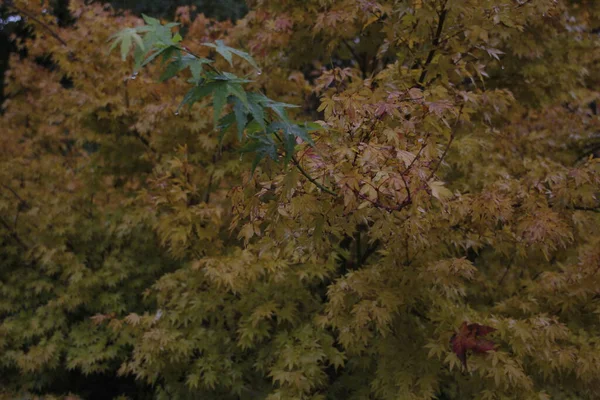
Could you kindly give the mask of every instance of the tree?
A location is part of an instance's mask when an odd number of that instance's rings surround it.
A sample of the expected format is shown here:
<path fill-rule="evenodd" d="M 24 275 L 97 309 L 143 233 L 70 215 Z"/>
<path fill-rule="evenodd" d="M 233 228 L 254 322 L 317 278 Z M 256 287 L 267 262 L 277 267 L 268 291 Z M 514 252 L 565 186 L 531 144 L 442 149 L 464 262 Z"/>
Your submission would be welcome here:
<path fill-rule="evenodd" d="M 74 27 L 57 27 L 32 4 L 21 4 L 47 25 L 35 24 L 36 36 L 24 43 L 33 55 L 51 53 L 57 69 L 42 69 L 29 59 L 10 73 L 0 150 L 0 355 L 0 385 L 8 397 L 23 393 L 89 396 L 95 381 L 128 397 L 239 399 L 426 399 L 599 398 L 600 267 L 600 167 L 593 153 L 600 126 L 593 104 L 598 98 L 600 5 L 593 1 L 313 0 L 250 3 L 251 11 L 238 25 L 191 16 L 186 8 L 177 13 L 178 28 L 151 18 L 117 17 L 97 5 L 72 4 Z M 59 83 L 65 74 L 74 82 L 71 89 Z M 106 57 L 109 38 L 117 49 Z"/>

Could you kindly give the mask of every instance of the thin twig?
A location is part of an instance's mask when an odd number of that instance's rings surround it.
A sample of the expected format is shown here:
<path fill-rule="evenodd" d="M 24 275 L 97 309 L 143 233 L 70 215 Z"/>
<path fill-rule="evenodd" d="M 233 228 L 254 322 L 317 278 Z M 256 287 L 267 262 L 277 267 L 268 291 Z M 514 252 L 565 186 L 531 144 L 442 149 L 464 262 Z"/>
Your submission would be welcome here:
<path fill-rule="evenodd" d="M 28 246 L 23 242 L 14 230 L 1 216 L 0 218 L 0 224 L 5 227 L 8 231 L 10 236 L 11 237 L 25 250 L 29 250 Z"/>
<path fill-rule="evenodd" d="M 208 182 L 205 196 L 204 201 L 207 205 L 208 204 L 210 200 L 211 188 L 214 178 L 214 169 L 210 174 L 209 178 L 209 182 Z M 217 160 L 217 154 L 215 153 L 212 158 L 213 162 L 213 164 L 216 164 Z"/>
<path fill-rule="evenodd" d="M 395 211 L 390 207 L 385 205 L 375 200 L 373 200 L 356 190 L 352 188 L 348 185 L 345 186 L 352 191 L 360 198 L 364 200 L 368 201 L 378 208 L 382 208 L 388 211 Z"/>
<path fill-rule="evenodd" d="M 320 189 L 325 192 L 335 197 L 337 197 L 337 193 L 336 193 L 318 182 L 303 169 L 298 161 L 295 157 L 296 156 L 292 156 L 292 161 L 301 174 L 305 176 L 308 180 Z"/>
<path fill-rule="evenodd" d="M 181 46 L 180 49 L 186 53 L 198 59 L 203 58 L 198 55 L 194 53 L 186 47 L 185 46 Z M 219 74 L 222 74 L 222 72 L 210 63 L 206 63 L 210 69 L 211 68 L 215 73 Z"/>
<path fill-rule="evenodd" d="M 414 159 L 411 162 L 407 167 L 401 174 L 403 176 L 411 170 L 411 169 L 422 153 L 422 152 L 427 145 L 427 141 L 430 135 L 428 132 L 424 140 L 424 144 L 422 145 Z"/>
<path fill-rule="evenodd" d="M 509 261 L 501 278 L 498 283 L 498 285 L 502 285 L 502 284 L 508 273 L 513 264 L 515 256 L 513 255 Z"/>
<path fill-rule="evenodd" d="M 407 195 L 407 200 L 408 202 L 412 202 L 411 192 L 408 184 L 405 177 L 401 173 L 401 179 L 402 179 L 406 189 Z"/>
<path fill-rule="evenodd" d="M 27 203 L 15 190 L 8 186 L 4 184 L 0 184 L 0 185 L 12 193 L 19 201 L 20 202 L 24 204 L 28 204 Z"/>
<path fill-rule="evenodd" d="M 451 130 L 450 138 L 443 152 L 436 165 L 432 170 L 425 182 L 429 182 L 429 181 L 435 174 L 446 156 L 453 141 L 456 135 L 456 128 L 459 122 L 462 111 L 464 107 L 464 102 L 460 108 L 458 115 L 454 124 Z"/>
<path fill-rule="evenodd" d="M 373 254 L 374 254 L 381 244 L 381 241 L 378 239 L 371 244 L 373 245 L 368 246 L 367 250 L 362 255 L 360 261 L 360 266 L 365 265 L 366 262 L 369 257 Z"/>
<path fill-rule="evenodd" d="M 366 60 L 364 60 L 361 63 L 361 59 L 351 46 L 350 46 L 346 40 L 342 40 L 342 42 L 348 49 L 358 64 L 360 68 L 361 72 L 363 78 L 365 78 L 367 73 L 366 70 Z"/>
<path fill-rule="evenodd" d="M 293 154 L 291 158 L 293 163 L 301 174 L 305 176 L 309 181 L 322 190 L 327 193 L 337 198 L 337 193 L 328 188 L 316 181 L 316 179 L 314 178 L 303 169 L 298 160 Z M 278 142 L 284 143 L 280 136 L 276 133 L 273 135 L 280 141 Z"/>
<path fill-rule="evenodd" d="M 593 212 L 600 213 L 600 208 L 589 207 L 575 206 L 573 208 L 574 210 L 583 211 L 588 211 Z"/>
<path fill-rule="evenodd" d="M 371 134 L 375 128 L 375 127 L 380 120 L 381 116 L 374 119 L 371 125 L 364 135 L 362 135 L 359 141 L 352 164 L 354 166 L 355 166 L 357 159 L 359 153 L 358 148 L 362 142 L 363 143 L 367 144 L 369 143 Z M 361 125 L 362 127 L 362 122 Z"/>
<path fill-rule="evenodd" d="M 376 200 L 372 200 L 363 194 L 347 185 L 345 186 L 355 193 L 358 197 L 364 200 L 368 201 L 378 208 L 384 209 L 389 212 L 398 211 L 402 210 L 406 206 L 412 203 L 412 200 L 407 197 L 404 201 L 401 202 L 398 206 L 394 207 L 387 206 L 383 204 Z"/>

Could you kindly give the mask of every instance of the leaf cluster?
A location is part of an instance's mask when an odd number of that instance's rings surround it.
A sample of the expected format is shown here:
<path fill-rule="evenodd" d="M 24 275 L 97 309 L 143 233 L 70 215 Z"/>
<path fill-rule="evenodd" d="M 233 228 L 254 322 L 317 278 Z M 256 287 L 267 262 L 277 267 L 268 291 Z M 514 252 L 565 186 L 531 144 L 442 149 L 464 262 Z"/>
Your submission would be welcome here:
<path fill-rule="evenodd" d="M 178 11 L 173 24 L 116 13 L 97 4 L 72 0 L 73 27 L 58 27 L 38 2 L 14 1 L 40 21 L 27 20 L 36 34 L 19 44 L 28 56 L 13 59 L 0 138 L 0 398 L 55 397 L 269 399 L 599 399 L 600 272 L 600 165 L 597 158 L 600 43 L 597 34 L 600 10 L 597 2 L 541 0 L 251 1 L 252 10 L 239 24 L 212 21 L 185 8 Z M 52 57 L 52 67 L 35 62 Z M 117 51 L 106 55 L 110 40 Z"/>

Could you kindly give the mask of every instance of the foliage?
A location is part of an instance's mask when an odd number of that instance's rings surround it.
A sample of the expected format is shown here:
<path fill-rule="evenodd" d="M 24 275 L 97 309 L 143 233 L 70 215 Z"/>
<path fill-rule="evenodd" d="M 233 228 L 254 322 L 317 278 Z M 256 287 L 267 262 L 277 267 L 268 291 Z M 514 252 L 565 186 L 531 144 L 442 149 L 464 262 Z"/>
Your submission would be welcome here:
<path fill-rule="evenodd" d="M 600 125 L 596 107 L 600 73 L 600 4 L 592 1 L 516 0 L 353 0 L 255 1 L 249 14 L 236 25 L 214 22 L 180 8 L 172 25 L 149 17 L 115 16 L 109 8 L 72 2 L 73 27 L 57 27 L 36 2 L 15 1 L 45 25 L 31 21 L 36 34 L 22 43 L 30 53 L 10 74 L 0 147 L 0 392 L 8 398 L 30 395 L 95 397 L 90 388 L 99 380 L 107 391 L 96 398 L 335 399 L 537 399 L 600 398 L 600 165 L 594 156 Z M 34 62 L 35 57 L 52 58 L 53 69 Z"/>

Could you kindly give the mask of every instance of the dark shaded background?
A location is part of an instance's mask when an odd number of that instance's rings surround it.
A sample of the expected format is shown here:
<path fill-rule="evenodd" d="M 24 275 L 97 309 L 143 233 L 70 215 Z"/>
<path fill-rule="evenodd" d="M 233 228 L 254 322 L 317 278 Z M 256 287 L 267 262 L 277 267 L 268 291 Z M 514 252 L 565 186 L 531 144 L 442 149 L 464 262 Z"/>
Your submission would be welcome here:
<path fill-rule="evenodd" d="M 196 6 L 196 11 L 209 17 L 221 20 L 229 19 L 234 20 L 241 18 L 246 14 L 247 8 L 245 0 L 182 0 L 178 1 L 168 0 L 113 0 L 108 2 L 117 10 L 130 10 L 139 16 L 143 13 L 155 17 L 163 17 L 172 20 L 176 8 L 180 6 Z M 17 51 L 17 47 L 10 37 L 14 33 L 19 37 L 25 37 L 32 34 L 22 21 L 10 21 L 19 15 L 7 5 L 11 1 L 1 1 L 0 6 L 0 116 L 2 112 L 2 105 L 5 99 L 5 72 L 9 67 L 9 58 L 11 52 Z M 49 9 L 57 19 L 60 26 L 68 26 L 74 22 L 68 8 L 70 0 L 51 0 Z M 26 50 L 22 50 L 20 56 L 24 57 L 28 56 Z M 46 63 L 48 67 L 52 67 L 48 61 L 40 60 L 40 64 Z"/>

